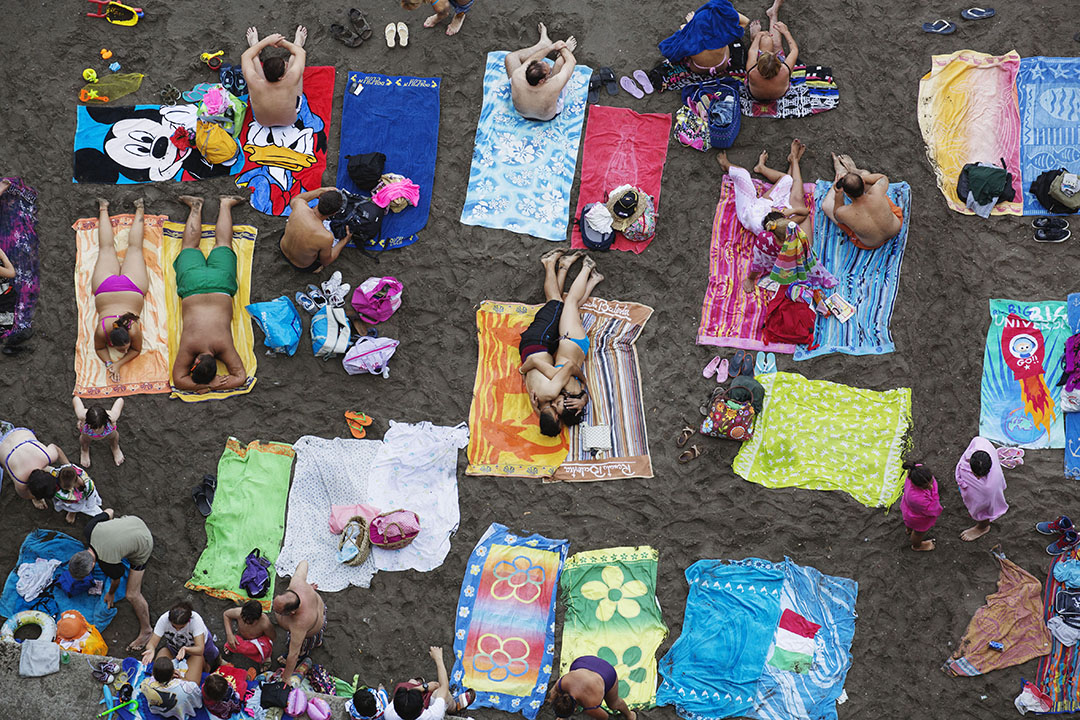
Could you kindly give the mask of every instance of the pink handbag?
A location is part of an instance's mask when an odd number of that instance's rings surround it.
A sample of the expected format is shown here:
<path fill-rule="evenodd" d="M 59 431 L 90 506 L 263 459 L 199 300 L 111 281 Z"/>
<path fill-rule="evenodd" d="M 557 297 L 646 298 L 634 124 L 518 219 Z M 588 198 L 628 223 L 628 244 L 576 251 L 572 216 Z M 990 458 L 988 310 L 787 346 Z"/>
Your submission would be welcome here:
<path fill-rule="evenodd" d="M 370 277 L 356 288 L 351 299 L 351 303 L 363 322 L 370 324 L 376 324 L 389 319 L 400 306 L 402 301 L 403 284 L 393 276 L 385 277 Z"/>
<path fill-rule="evenodd" d="M 369 536 L 372 544 L 383 549 L 400 549 L 410 544 L 420 532 L 419 518 L 415 512 L 401 509 L 397 509 L 377 516 L 371 520 L 369 527 Z"/>

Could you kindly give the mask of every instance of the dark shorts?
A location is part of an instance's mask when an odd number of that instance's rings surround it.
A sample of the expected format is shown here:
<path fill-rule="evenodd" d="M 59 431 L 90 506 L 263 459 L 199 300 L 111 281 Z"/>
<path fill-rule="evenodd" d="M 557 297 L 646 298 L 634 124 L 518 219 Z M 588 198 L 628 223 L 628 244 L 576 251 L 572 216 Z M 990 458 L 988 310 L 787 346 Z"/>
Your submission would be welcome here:
<path fill-rule="evenodd" d="M 537 312 L 531 324 L 521 333 L 519 347 L 522 362 L 530 355 L 539 352 L 547 352 L 554 355 L 557 349 L 560 336 L 559 327 L 563 305 L 562 301 L 550 300 Z"/>
<path fill-rule="evenodd" d="M 302 272 L 314 273 L 322 267 L 322 266 L 317 256 L 315 261 L 308 266 L 304 267 L 301 267 L 295 264 L 281 249 L 279 244 L 279 250 L 288 263 L 293 267 L 299 271 Z"/>
<path fill-rule="evenodd" d="M 305 638 L 301 646 L 298 658 L 298 661 L 310 655 L 311 651 L 322 645 L 324 632 L 327 624 L 327 609 L 324 604 L 324 620 L 321 628 L 315 635 Z M 291 638 L 291 633 L 286 632 L 286 647 L 289 643 Z"/>

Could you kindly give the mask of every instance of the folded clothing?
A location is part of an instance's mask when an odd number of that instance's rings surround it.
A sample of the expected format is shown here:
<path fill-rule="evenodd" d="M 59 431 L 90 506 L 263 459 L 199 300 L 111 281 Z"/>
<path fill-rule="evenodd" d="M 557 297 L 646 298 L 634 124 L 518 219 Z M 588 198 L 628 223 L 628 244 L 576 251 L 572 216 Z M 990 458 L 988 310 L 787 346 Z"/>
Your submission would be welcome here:
<path fill-rule="evenodd" d="M 1074 588 L 1080 588 L 1080 561 L 1074 560 L 1069 560 L 1057 563 L 1053 570 L 1053 575 L 1055 579 L 1069 587 Z"/>
<path fill-rule="evenodd" d="M 372 201 L 381 208 L 388 208 L 393 212 L 400 212 L 410 205 L 417 206 L 420 199 L 420 189 L 418 185 L 403 176 L 394 174 L 384 174 L 375 188 L 372 197 Z"/>

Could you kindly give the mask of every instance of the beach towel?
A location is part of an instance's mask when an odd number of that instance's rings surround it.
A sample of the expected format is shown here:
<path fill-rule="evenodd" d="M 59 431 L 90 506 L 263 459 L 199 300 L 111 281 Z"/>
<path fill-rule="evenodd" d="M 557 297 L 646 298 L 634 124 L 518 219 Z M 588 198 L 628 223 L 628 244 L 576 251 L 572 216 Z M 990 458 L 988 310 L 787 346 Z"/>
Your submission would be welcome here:
<path fill-rule="evenodd" d="M 786 558 L 772 567 L 785 575 L 780 597 L 781 617 L 767 653 L 767 659 L 758 682 L 752 709 L 745 712 L 746 717 L 761 720 L 837 720 L 837 700 L 841 698 L 847 673 L 852 663 L 851 646 L 855 630 L 858 583 L 848 578 L 824 575 L 815 568 L 800 566 Z"/>
<path fill-rule="evenodd" d="M 250 303 L 251 269 L 257 229 L 249 225 L 234 225 L 232 248 L 237 256 L 237 291 L 233 298 L 233 311 L 231 328 L 234 345 L 248 374 L 248 381 L 239 388 L 222 391 L 213 391 L 201 394 L 173 389 L 171 396 L 185 402 L 199 402 L 249 393 L 256 383 L 257 360 L 254 350 L 254 333 L 250 317 L 244 308 Z M 181 300 L 176 291 L 176 275 L 173 264 L 182 247 L 184 224 L 168 221 L 163 226 L 162 264 L 164 270 L 166 311 L 169 330 L 169 369 L 170 373 L 178 351 L 182 327 Z M 202 224 L 200 249 L 205 256 L 215 245 L 215 225 Z M 218 362 L 218 374 L 227 374 L 223 364 Z"/>
<path fill-rule="evenodd" d="M 488 52 L 484 78 L 484 99 L 479 118 L 467 194 L 461 217 L 462 224 L 507 230 L 553 241 L 566 240 L 570 195 L 576 169 L 577 152 L 587 101 L 588 85 L 592 70 L 584 65 L 577 65 L 561 96 L 562 109 L 553 120 L 543 123 L 525 119 L 514 109 L 504 63 L 506 51 Z"/>
<path fill-rule="evenodd" d="M 469 559 L 461 589 L 455 623 L 454 662 L 451 678 L 452 686 L 473 688 L 477 694 L 473 707 L 490 707 L 509 712 L 519 712 L 530 720 L 536 717 L 546 695 L 554 661 L 555 602 L 560 573 L 569 548 L 569 541 L 549 539 L 535 534 L 525 537 L 510 532 L 506 526 L 492 523 L 477 543 Z"/>
<path fill-rule="evenodd" d="M 284 532 L 285 508 L 294 453 L 293 448 L 286 443 L 253 441 L 245 446 L 231 436 L 218 463 L 217 483 L 212 512 L 205 522 L 207 542 L 190 578 L 185 584 L 186 588 L 238 603 L 245 603 L 251 596 L 238 585 L 245 568 L 245 559 L 253 549 L 258 548 L 261 555 L 272 563 L 277 559 Z M 270 583 L 267 593 L 259 598 L 264 610 L 269 610 L 274 588 L 274 574 L 270 572 Z"/>
<path fill-rule="evenodd" d="M 636 303 L 589 298 L 581 307 L 582 323 L 591 344 L 583 369 L 588 385 L 590 399 L 582 422 L 568 429 L 568 451 L 565 459 L 546 482 L 581 482 L 653 476 L 646 426 L 644 401 L 636 346 L 636 342 L 653 312 L 652 308 Z M 610 427 L 612 449 L 589 449 L 584 428 L 589 426 Z M 530 408 L 530 423 L 538 422 Z"/>
<path fill-rule="evenodd" d="M 640 114 L 628 109 L 594 105 L 590 109 L 585 135 L 578 200 L 573 217 L 571 241 L 572 248 L 583 249 L 584 245 L 577 222 L 585 205 L 595 202 L 607 203 L 609 191 L 624 184 L 629 184 L 642 190 L 653 198 L 655 209 L 659 218 L 661 184 L 671 126 L 671 115 L 658 113 Z M 653 241 L 629 242 L 622 233 L 617 232 L 611 249 L 641 253 Z"/>
<path fill-rule="evenodd" d="M 326 169 L 326 154 L 333 100 L 335 68 L 330 66 L 305 67 L 296 121 L 291 126 L 265 127 L 256 121 L 249 105 L 240 138 L 243 150 L 242 173 L 235 178 L 237 187 L 250 194 L 249 201 L 253 208 L 267 215 L 286 216 L 290 214 L 289 202 L 298 194 L 323 187 L 322 177 Z"/>
<path fill-rule="evenodd" d="M 743 227 L 736 214 L 735 192 L 732 180 L 725 175 L 721 185 L 721 192 L 714 219 L 709 254 L 709 277 L 702 309 L 702 316 L 697 338 L 697 344 L 794 354 L 796 346 L 792 344 L 766 342 L 763 330 L 768 305 L 774 294 L 758 286 L 752 294 L 745 293 L 741 286 L 742 279 L 749 274 L 754 255 L 755 236 Z M 814 184 L 804 183 L 805 203 L 812 214 L 815 208 Z M 771 185 L 754 180 L 759 196 L 767 192 Z"/>
<path fill-rule="evenodd" d="M 39 558 L 50 560 L 55 559 L 61 562 L 53 576 L 66 570 L 68 561 L 72 555 L 86 549 L 86 545 L 81 541 L 59 531 L 37 529 L 28 534 L 21 545 L 16 563 L 6 580 L 0 600 L 0 617 L 8 618 L 24 610 L 39 610 L 57 619 L 64 611 L 75 610 L 81 613 L 86 620 L 102 631 L 108 626 L 117 613 L 116 606 L 125 595 L 127 575 L 122 578 L 114 597 L 114 607 L 110 609 L 106 605 L 102 595 L 90 595 L 86 593 L 71 596 L 55 584 L 29 603 L 17 593 L 16 586 L 18 581 L 17 570 L 23 563 L 33 563 Z M 107 590 L 111 581 L 103 572 L 99 566 L 95 566 L 91 576 L 96 581 L 102 582 Z"/>
<path fill-rule="evenodd" d="M 348 156 L 381 151 L 386 157 L 385 172 L 398 174 L 410 179 L 420 187 L 419 202 L 397 213 L 388 212 L 383 219 L 379 236 L 367 243 L 367 248 L 376 251 L 405 247 L 415 242 L 428 221 L 433 194 L 439 129 L 441 78 L 392 76 L 351 71 L 344 97 L 337 179 L 337 187 L 353 192 L 361 192 L 347 175 Z M 358 96 L 351 91 L 357 81 L 363 89 Z"/>
<path fill-rule="evenodd" d="M 568 673 L 575 658 L 587 655 L 600 657 L 616 668 L 619 695 L 631 709 L 654 706 L 657 681 L 656 651 L 668 634 L 655 593 L 659 553 L 653 547 L 616 547 L 578 553 L 567 559 L 561 583 L 561 597 L 565 612 L 560 653 L 561 674 Z"/>
<path fill-rule="evenodd" d="M 856 355 L 874 355 L 893 352 L 895 348 L 890 327 L 910 221 L 911 209 L 911 192 L 908 183 L 891 183 L 888 190 L 888 198 L 903 210 L 902 227 L 898 235 L 872 251 L 859 250 L 847 236 L 820 208 L 832 186 L 830 182 L 818 180 L 815 191 L 814 248 L 822 266 L 838 279 L 838 284 L 825 294 L 837 293 L 855 307 L 855 315 L 843 323 L 832 316 L 817 315 L 814 330 L 814 345 L 797 347 L 794 356 L 796 361 L 833 353 Z"/>
<path fill-rule="evenodd" d="M 918 120 L 928 159 L 935 172 L 937 183 L 950 209 L 963 214 L 975 214 L 966 205 L 966 198 L 957 197 L 957 182 L 964 164 L 982 162 L 997 164 L 1003 158 L 1013 177 L 1016 201 L 998 203 L 991 214 L 1018 215 L 1022 214 L 1020 148 L 1021 126 L 1017 93 L 1017 73 L 1021 66 L 1020 57 L 1015 51 L 995 56 L 968 50 L 961 50 L 951 54 L 933 56 L 930 71 L 919 81 Z"/>
<path fill-rule="evenodd" d="M 744 117 L 789 118 L 802 118 L 828 111 L 839 106 L 839 89 L 830 67 L 800 63 L 790 72 L 790 81 L 788 89 L 780 99 L 769 101 L 760 101 L 751 97 L 745 83 L 745 71 L 732 72 L 731 76 L 739 79 L 740 107 Z"/>
<path fill-rule="evenodd" d="M 98 319 L 94 296 L 91 290 L 93 270 L 98 256 L 98 218 L 82 218 L 72 225 L 76 233 L 76 255 L 74 285 L 78 310 L 78 336 L 75 348 L 75 395 L 88 399 L 126 395 L 166 393 L 170 391 L 170 373 L 164 273 L 161 258 L 163 224 L 169 219 L 164 215 L 144 215 L 143 252 L 149 283 L 139 321 L 143 332 L 142 351 L 136 358 L 120 368 L 120 379 L 117 383 L 110 379 L 104 364 L 95 352 L 94 335 Z M 111 217 L 118 258 L 121 264 L 126 256 L 128 239 L 134 216 L 127 214 Z M 112 353 L 114 361 L 120 356 Z"/>
<path fill-rule="evenodd" d="M 770 487 L 799 487 L 818 490 L 842 490 L 867 507 L 888 507 L 900 497 L 903 485 L 902 457 L 907 447 L 906 437 L 911 425 L 911 389 L 901 388 L 881 392 L 856 388 L 825 381 L 809 380 L 800 375 L 780 372 L 756 376 L 766 392 L 762 413 L 758 415 L 753 438 L 742 445 L 732 465 L 734 471 L 746 480 Z"/>
<path fill-rule="evenodd" d="M 0 328 L 0 339 L 8 344 L 28 338 L 32 330 L 32 321 L 40 288 L 37 225 L 37 192 L 18 177 L 5 177 L 11 184 L 0 197 L 0 248 L 8 257 L 16 271 L 15 277 L 10 281 L 16 294 L 12 325 L 8 328 Z"/>
<path fill-rule="evenodd" d="M 988 330 L 983 362 L 979 435 L 999 444 L 1029 448 L 1064 448 L 1065 442 L 1062 413 L 1058 404 L 1061 388 L 1057 383 L 1061 376 L 1064 346 L 1070 334 L 1067 318 L 1066 303 L 1061 301 L 1027 302 L 992 298 L 989 302 L 991 319 Z"/>
<path fill-rule="evenodd" d="M 729 0 L 710 0 L 697 9 L 683 27 L 659 43 L 658 47 L 662 55 L 672 61 L 678 61 L 706 50 L 725 47 L 742 38 L 744 32 L 739 23 L 739 13 Z"/>
<path fill-rule="evenodd" d="M 652 476 L 635 342 L 653 310 L 644 305 L 591 298 L 582 306 L 582 322 L 592 346 L 583 370 L 589 380 L 590 400 L 583 423 L 558 437 L 542 436 L 520 373 L 519 339 L 540 306 L 484 301 L 477 312 L 479 355 L 469 422 L 471 431 L 466 474 L 505 477 L 541 477 L 555 481 L 586 481 Z M 587 451 L 581 427 L 590 425 L 610 425 L 612 433 L 612 450 Z"/>
<path fill-rule="evenodd" d="M 659 662 L 661 682 L 656 694 L 656 705 L 673 705 L 681 717 L 694 720 L 743 716 L 753 708 L 757 688 L 782 611 L 780 598 L 785 574 L 768 561 L 751 559 L 726 565 L 722 560 L 698 560 L 685 571 L 689 589 L 680 636 Z"/>
<path fill-rule="evenodd" d="M 238 142 L 235 154 L 229 161 L 211 164 L 193 144 L 183 140 L 172 141 L 181 129 L 194 137 L 197 121 L 197 104 L 178 104 L 174 105 L 100 106 L 77 106 L 73 182 L 82 183 L 125 184 L 171 181 L 193 181 L 238 174 L 243 166 L 243 157 Z"/>
<path fill-rule="evenodd" d="M 1039 580 L 1011 561 L 998 549 L 992 552 L 1000 567 L 996 592 L 986 596 L 986 603 L 977 609 L 956 649 L 943 666 L 944 671 L 954 676 L 976 676 L 995 670 L 1020 664 L 1037 657 L 1048 655 L 1051 649 L 1051 634 L 1043 620 L 1042 585 Z M 994 650 L 988 646 L 991 641 L 1002 642 L 1005 650 Z"/>
<path fill-rule="evenodd" d="M 1049 214 L 1030 191 L 1030 184 L 1044 171 L 1065 168 L 1074 173 L 1080 171 L 1080 57 L 1026 57 L 1020 60 L 1016 80 L 1019 108 L 1020 140 L 1020 162 L 1022 181 L 1024 215 L 1044 215 Z"/>
<path fill-rule="evenodd" d="M 1080 711 L 1080 644 L 1065 646 L 1051 633 L 1049 652 L 1039 662 L 1036 678 L 1036 685 L 1050 697 L 1052 705 L 1050 709 L 1051 713 L 1071 713 Z M 1043 596 L 1043 609 L 1041 618 L 1045 623 L 1056 615 L 1054 599 L 1059 590 L 1065 589 L 1067 585 L 1055 578 L 1055 569 L 1060 563 L 1080 561 L 1080 551 L 1074 549 L 1051 559 Z"/>

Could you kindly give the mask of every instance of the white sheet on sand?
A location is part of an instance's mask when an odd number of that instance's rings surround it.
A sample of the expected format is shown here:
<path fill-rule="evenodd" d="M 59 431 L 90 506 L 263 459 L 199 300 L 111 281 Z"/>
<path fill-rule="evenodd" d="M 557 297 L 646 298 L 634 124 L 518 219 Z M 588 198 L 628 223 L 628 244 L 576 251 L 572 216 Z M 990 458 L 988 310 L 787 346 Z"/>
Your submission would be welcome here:
<path fill-rule="evenodd" d="M 459 449 L 468 446 L 468 428 L 463 424 L 456 427 L 435 426 L 427 422 L 412 424 L 391 422 L 383 441 L 302 437 L 294 444 L 297 459 L 290 494 L 284 545 L 275 566 L 279 575 L 291 575 L 301 560 L 309 561 L 308 580 L 326 591 L 336 591 L 352 585 L 369 588 L 372 576 L 380 569 L 390 571 L 411 569 L 428 571 L 440 566 L 449 552 L 451 535 L 457 530 L 459 516 L 456 469 Z M 329 532 L 330 505 L 348 505 L 360 503 L 372 505 L 384 512 L 400 508 L 412 510 L 420 517 L 421 533 L 407 548 L 391 551 L 374 548 L 367 562 L 355 568 L 337 562 L 339 536 Z"/>

